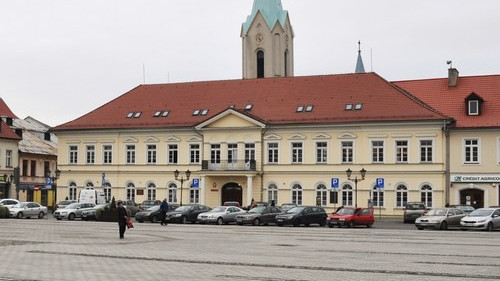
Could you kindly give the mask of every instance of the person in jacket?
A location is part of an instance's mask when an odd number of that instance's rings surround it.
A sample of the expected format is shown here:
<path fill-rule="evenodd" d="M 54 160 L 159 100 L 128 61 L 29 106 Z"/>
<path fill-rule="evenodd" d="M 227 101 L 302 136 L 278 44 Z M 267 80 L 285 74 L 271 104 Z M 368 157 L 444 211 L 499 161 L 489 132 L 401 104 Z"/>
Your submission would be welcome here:
<path fill-rule="evenodd" d="M 161 225 L 167 225 L 166 217 L 166 213 L 167 213 L 169 208 L 168 203 L 166 199 L 166 197 L 162 202 L 160 206 L 161 220 Z"/>
<path fill-rule="evenodd" d="M 119 235 L 120 239 L 123 239 L 126 228 L 127 223 L 126 222 L 128 215 L 127 217 L 127 212 L 121 201 L 119 201 L 117 207 L 118 220 L 119 228 Z"/>

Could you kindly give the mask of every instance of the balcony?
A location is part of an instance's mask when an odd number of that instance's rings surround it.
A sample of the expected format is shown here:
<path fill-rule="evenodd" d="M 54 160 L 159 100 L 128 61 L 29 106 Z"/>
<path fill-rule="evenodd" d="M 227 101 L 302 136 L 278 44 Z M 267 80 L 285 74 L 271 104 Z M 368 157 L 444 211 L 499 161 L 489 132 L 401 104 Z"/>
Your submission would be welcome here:
<path fill-rule="evenodd" d="M 255 160 L 251 160 L 247 161 L 241 160 L 235 161 L 221 160 L 217 163 L 212 163 L 212 161 L 210 160 L 203 160 L 202 163 L 202 170 L 207 171 L 255 171 L 256 169 L 256 162 Z"/>

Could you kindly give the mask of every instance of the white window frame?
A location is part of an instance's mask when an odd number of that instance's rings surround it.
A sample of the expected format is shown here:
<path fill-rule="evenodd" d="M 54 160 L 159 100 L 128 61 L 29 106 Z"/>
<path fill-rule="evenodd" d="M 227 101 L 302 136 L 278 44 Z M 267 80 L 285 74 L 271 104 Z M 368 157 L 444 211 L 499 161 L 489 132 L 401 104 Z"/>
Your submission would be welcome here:
<path fill-rule="evenodd" d="M 134 202 L 137 194 L 137 190 L 135 186 L 132 182 L 128 182 L 126 186 L 126 200 L 130 200 Z"/>
<path fill-rule="evenodd" d="M 320 199 L 320 206 L 326 206 L 328 203 L 328 189 L 325 184 L 321 183 L 316 186 L 316 196 L 315 200 L 317 200 L 318 196 Z M 315 204 L 316 205 L 317 201 Z"/>
<path fill-rule="evenodd" d="M 409 163 L 410 159 L 409 154 L 410 149 L 409 146 L 410 141 L 405 139 L 401 139 L 399 140 L 395 140 L 394 144 L 395 146 L 395 163 Z M 398 145 L 398 142 L 406 142 L 406 145 Z M 406 157 L 406 159 L 403 158 Z"/>
<path fill-rule="evenodd" d="M 384 207 L 385 203 L 385 189 L 381 188 L 377 188 L 376 186 L 373 186 L 372 191 L 372 197 L 370 198 L 374 198 L 372 200 L 374 208 L 375 207 Z M 377 201 L 376 199 L 377 197 Z M 383 200 L 380 200 L 381 199 Z"/>
<path fill-rule="evenodd" d="M 193 188 L 191 185 L 190 190 L 190 204 L 199 204 L 200 202 L 200 189 L 198 188 Z"/>
<path fill-rule="evenodd" d="M 136 145 L 131 144 L 127 144 L 125 147 L 125 152 L 126 160 L 125 158 L 126 164 L 135 164 L 136 162 Z"/>
<path fill-rule="evenodd" d="M 280 142 L 268 142 L 266 145 L 267 154 L 266 161 L 269 164 L 279 164 Z M 276 145 L 276 147 L 274 147 L 270 148 L 270 145 Z M 270 159 L 270 156 L 272 156 L 272 159 Z M 269 161 L 272 160 L 274 161 Z"/>
<path fill-rule="evenodd" d="M 386 144 L 385 140 L 372 140 L 371 143 L 371 155 L 370 155 L 372 163 L 377 164 L 385 163 L 386 155 L 385 150 L 386 152 L 385 144 Z M 374 162 L 373 156 L 374 158 L 374 149 L 376 148 L 377 150 L 377 158 Z M 382 142 L 382 146 L 380 147 L 378 146 L 376 147 L 374 145 L 375 142 Z M 379 160 L 380 153 L 382 153 L 382 160 Z M 381 152 L 380 150 L 381 148 Z"/>
<path fill-rule="evenodd" d="M 341 189 L 341 197 L 342 205 L 345 206 L 354 206 L 355 199 L 354 196 L 354 189 L 352 185 L 350 184 L 344 184 Z M 344 198 L 345 196 L 345 200 Z"/>
<path fill-rule="evenodd" d="M 5 167 L 12 167 L 12 157 L 13 151 L 11 150 L 6 150 L 5 159 Z"/>
<path fill-rule="evenodd" d="M 276 206 L 278 203 L 278 187 L 276 184 L 272 183 L 270 184 L 269 184 L 267 189 L 268 191 L 268 203 L 271 204 L 273 199 Z"/>
<path fill-rule="evenodd" d="M 247 163 L 251 161 L 249 160 L 254 160 L 257 158 L 255 158 L 256 156 L 255 143 L 245 143 L 245 162 Z"/>
<path fill-rule="evenodd" d="M 77 200 L 77 186 L 75 182 L 70 182 L 68 185 L 68 199 L 71 200 Z"/>
<path fill-rule="evenodd" d="M 340 149 L 341 147 L 340 156 L 340 162 L 344 164 L 354 163 L 354 146 L 355 144 L 353 140 L 343 140 L 341 141 L 340 142 Z M 344 150 L 346 151 L 346 155 L 348 155 L 349 151 L 351 153 L 351 157 L 350 162 L 347 158 L 348 161 L 344 161 Z M 344 144 L 348 144 L 349 142 L 351 145 L 350 147 L 344 146 Z M 349 158 L 349 156 L 346 157 Z"/>
<path fill-rule="evenodd" d="M 169 203 L 178 203 L 177 194 L 178 188 L 176 183 L 172 182 L 168 184 L 167 191 L 167 199 Z"/>
<path fill-rule="evenodd" d="M 200 150 L 201 146 L 200 144 L 190 144 L 190 164 L 199 164 L 200 162 L 201 148 Z"/>
<path fill-rule="evenodd" d="M 216 164 L 220 165 L 222 160 L 221 159 L 221 145 L 219 144 L 211 144 L 210 147 L 210 163 L 212 164 Z"/>
<path fill-rule="evenodd" d="M 109 165 L 113 163 L 113 146 L 109 144 L 107 144 L 102 146 L 102 152 L 103 150 L 102 159 L 102 163 L 106 165 Z"/>
<path fill-rule="evenodd" d="M 235 164 L 238 162 L 238 144 L 236 143 L 228 143 L 227 146 L 227 157 L 228 165 Z"/>
<path fill-rule="evenodd" d="M 468 114 L 468 115 L 472 116 L 476 116 L 479 115 L 479 100 L 475 100 L 475 99 L 473 100 L 469 100 L 467 104 L 468 106 L 468 110 L 467 108 Z M 475 109 L 475 111 L 474 113 L 472 109 Z"/>
<path fill-rule="evenodd" d="M 481 139 L 476 137 L 469 137 L 467 138 L 463 138 L 462 143 L 463 148 L 462 152 L 463 164 L 466 165 L 477 165 L 481 164 Z M 467 152 L 467 148 L 469 148 L 474 149 L 472 148 L 477 147 L 477 161 L 467 160 L 467 155 L 466 157 Z M 477 144 L 473 144 L 469 145 L 465 144 L 469 141 L 477 141 Z M 471 153 L 471 159 L 473 159 L 472 152 Z"/>
<path fill-rule="evenodd" d="M 315 144 L 316 151 L 315 156 L 317 165 L 318 164 L 327 164 L 328 162 L 328 151 L 329 146 L 327 141 L 316 141 Z M 323 147 L 319 147 L 318 145 L 321 144 L 326 146 Z"/>
<path fill-rule="evenodd" d="M 78 164 L 78 146 L 76 145 L 69 145 L 68 148 L 68 163 L 73 165 Z"/>
<path fill-rule="evenodd" d="M 105 196 L 106 202 L 109 202 L 111 200 L 112 196 L 112 188 L 110 183 L 109 182 L 105 182 L 103 185 L 103 189 Z"/>
<path fill-rule="evenodd" d="M 431 208 L 433 207 L 434 195 L 434 188 L 429 184 L 423 184 L 420 188 L 420 194 L 421 202 L 424 203 L 427 208 Z M 423 189 L 427 187 L 431 188 L 429 189 L 431 190 L 427 189 Z M 429 202 L 429 200 L 430 201 L 430 205 Z M 430 197 L 429 196 L 430 193 Z"/>
<path fill-rule="evenodd" d="M 409 201 L 409 189 L 407 185 L 403 184 L 397 184 L 395 190 L 395 199 L 394 203 L 396 208 L 404 208 Z M 398 197 L 401 197 L 400 203 L 398 205 Z M 406 201 L 402 199 L 406 198 Z M 402 187 L 400 190 L 399 187 Z"/>
<path fill-rule="evenodd" d="M 168 164 L 178 164 L 179 162 L 179 145 L 177 144 L 168 144 Z"/>
<path fill-rule="evenodd" d="M 295 141 L 290 143 L 291 152 L 290 159 L 292 164 L 303 164 L 304 158 L 304 144 L 303 142 L 299 142 Z M 297 159 L 294 159 L 294 153 L 297 153 Z M 300 147 L 294 147 L 295 143 L 296 145 L 300 145 Z"/>
<path fill-rule="evenodd" d="M 87 165 L 91 165 L 95 164 L 95 154 L 96 148 L 95 150 L 95 145 L 86 145 L 86 147 L 85 160 Z"/>
<path fill-rule="evenodd" d="M 291 201 L 293 204 L 302 205 L 303 203 L 303 188 L 301 184 L 295 183 L 292 185 L 291 192 Z"/>
<path fill-rule="evenodd" d="M 148 183 L 146 188 L 147 192 L 147 200 L 156 200 L 157 190 L 156 185 L 154 183 L 150 182 L 151 183 Z"/>
<path fill-rule="evenodd" d="M 146 164 L 150 165 L 154 165 L 157 164 L 158 160 L 158 155 L 157 151 L 158 147 L 156 144 L 147 144 L 146 147 Z"/>
<path fill-rule="evenodd" d="M 434 161 L 434 155 L 435 151 L 434 146 L 435 141 L 432 139 L 422 139 L 420 140 L 419 141 L 419 159 L 420 163 L 433 163 Z M 430 146 L 426 145 L 423 145 L 422 142 L 426 142 L 430 140 L 431 144 Z M 422 160 L 423 153 L 422 149 L 425 148 L 425 160 Z M 429 161 L 429 155 L 428 150 L 429 146 L 431 151 L 430 155 L 431 159 Z"/>

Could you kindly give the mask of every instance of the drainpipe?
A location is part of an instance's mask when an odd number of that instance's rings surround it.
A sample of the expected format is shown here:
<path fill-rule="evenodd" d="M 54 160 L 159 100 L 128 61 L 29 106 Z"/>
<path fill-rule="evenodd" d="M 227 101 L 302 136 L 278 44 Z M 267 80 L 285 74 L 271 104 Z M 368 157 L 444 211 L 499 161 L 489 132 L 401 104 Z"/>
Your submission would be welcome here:
<path fill-rule="evenodd" d="M 445 137 L 445 185 L 446 183 L 445 192 L 445 204 L 448 205 L 450 204 L 450 134 L 449 127 L 447 121 L 443 121 L 443 130 Z"/>
<path fill-rule="evenodd" d="M 263 196 L 264 184 L 263 180 L 264 170 L 263 171 L 265 153 L 264 138 L 265 133 L 269 130 L 268 126 L 266 125 L 265 129 L 262 131 L 261 136 L 261 156 L 260 173 L 259 171 L 261 185 L 260 190 L 260 201 L 263 202 Z"/>

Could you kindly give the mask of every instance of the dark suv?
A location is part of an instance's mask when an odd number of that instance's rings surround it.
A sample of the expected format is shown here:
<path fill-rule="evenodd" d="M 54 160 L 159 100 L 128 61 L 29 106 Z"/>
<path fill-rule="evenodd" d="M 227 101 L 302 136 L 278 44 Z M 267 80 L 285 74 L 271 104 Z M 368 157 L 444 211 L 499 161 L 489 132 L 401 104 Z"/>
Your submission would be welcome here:
<path fill-rule="evenodd" d="M 417 218 L 427 213 L 428 210 L 424 203 L 420 202 L 410 202 L 406 204 L 404 212 L 404 223 L 414 222 Z"/>
<path fill-rule="evenodd" d="M 298 206 L 289 210 L 285 213 L 276 216 L 276 225 L 281 226 L 288 224 L 295 226 L 303 225 L 308 226 L 311 224 L 318 224 L 321 226 L 326 226 L 327 213 L 323 208 L 314 206 Z"/>

